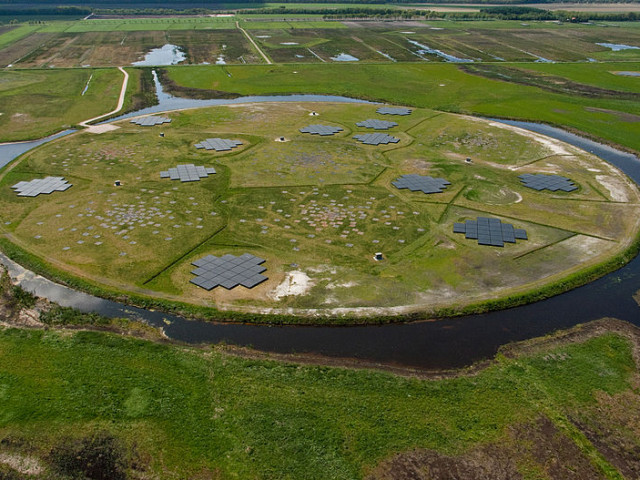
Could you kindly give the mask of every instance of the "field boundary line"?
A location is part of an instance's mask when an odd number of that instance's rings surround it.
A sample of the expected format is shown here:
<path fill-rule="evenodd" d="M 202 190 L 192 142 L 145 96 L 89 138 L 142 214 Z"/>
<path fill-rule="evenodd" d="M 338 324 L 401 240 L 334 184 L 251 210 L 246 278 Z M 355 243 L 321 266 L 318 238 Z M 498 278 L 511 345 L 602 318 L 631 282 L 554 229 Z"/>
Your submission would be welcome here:
<path fill-rule="evenodd" d="M 327 63 L 326 60 L 325 60 L 308 47 L 307 48 L 308 51 L 322 62 L 325 63 Z"/>
<path fill-rule="evenodd" d="M 236 21 L 236 27 L 241 31 L 254 47 L 263 58 L 266 62 L 269 65 L 273 63 L 261 49 L 253 39 L 248 33 L 248 32 L 239 25 L 239 21 Z"/>
<path fill-rule="evenodd" d="M 522 164 L 515 167 L 513 170 L 518 170 L 524 167 L 529 166 L 540 161 L 550 158 L 555 157 L 574 157 L 577 155 L 567 154 L 551 154 L 533 160 Z"/>
<path fill-rule="evenodd" d="M 177 258 L 159 271 L 143 282 L 142 285 L 146 285 L 179 262 L 194 251 L 209 241 L 214 237 L 226 229 L 228 224 L 225 224 L 209 236 L 179 257 Z"/>
<path fill-rule="evenodd" d="M 482 213 L 501 217 L 506 218 L 513 220 L 530 223 L 536 225 L 554 229 L 571 233 L 599 239 L 605 241 L 617 243 L 618 241 L 615 239 L 604 237 L 594 234 L 578 231 L 543 223 L 537 221 L 525 219 L 499 213 L 492 212 L 488 210 L 483 210 L 475 208 L 462 205 L 455 205 L 460 208 Z"/>
<path fill-rule="evenodd" d="M 118 69 L 123 73 L 124 77 L 117 105 L 115 110 L 99 116 L 83 121 L 79 123 L 80 126 L 89 128 L 90 127 L 89 123 L 93 122 L 102 118 L 104 118 L 119 112 L 123 108 L 124 102 L 126 95 L 127 85 L 128 87 L 129 74 L 125 71 L 123 67 L 119 66 Z"/>
<path fill-rule="evenodd" d="M 570 239 L 575 237 L 579 234 L 572 234 L 567 237 L 563 239 L 560 239 L 542 246 L 538 247 L 522 253 L 513 257 L 514 260 L 518 260 L 530 254 L 532 254 L 547 248 L 553 246 Z"/>
<path fill-rule="evenodd" d="M 432 119 L 436 118 L 445 114 L 444 112 L 438 112 L 433 115 L 422 119 L 410 127 L 405 130 L 405 133 L 411 135 L 409 132 L 423 124 L 425 122 Z"/>
<path fill-rule="evenodd" d="M 610 202 L 610 199 L 603 193 L 590 182 L 586 182 L 595 192 L 603 198 L 604 198 L 606 202 Z M 628 203 L 626 202 L 620 202 L 623 203 Z"/>
<path fill-rule="evenodd" d="M 462 192 L 466 190 L 464 185 L 453 197 L 449 202 L 447 202 L 446 206 L 439 218 L 437 220 L 437 224 L 441 224 L 450 207 L 452 206 L 457 199 L 462 193 Z"/>

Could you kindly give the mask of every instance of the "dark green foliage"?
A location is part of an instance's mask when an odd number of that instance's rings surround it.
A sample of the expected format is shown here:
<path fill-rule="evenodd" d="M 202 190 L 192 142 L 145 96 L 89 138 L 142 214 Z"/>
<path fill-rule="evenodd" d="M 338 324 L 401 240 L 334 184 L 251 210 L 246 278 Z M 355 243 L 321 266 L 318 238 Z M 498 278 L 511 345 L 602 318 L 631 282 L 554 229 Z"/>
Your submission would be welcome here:
<path fill-rule="evenodd" d="M 4 464 L 0 464 L 0 480 L 21 480 L 24 478 L 19 472 Z"/>
<path fill-rule="evenodd" d="M 84 313 L 72 308 L 57 306 L 55 306 L 47 312 L 41 312 L 40 319 L 44 324 L 53 326 L 74 325 L 82 325 L 105 326 L 110 324 L 110 319 L 95 313 Z"/>
<path fill-rule="evenodd" d="M 36 297 L 31 293 L 25 290 L 18 285 L 14 285 L 11 290 L 11 294 L 13 299 L 14 306 L 21 308 L 30 308 L 34 306 L 36 301 Z"/>
<path fill-rule="evenodd" d="M 155 85 L 153 80 L 152 71 L 154 69 L 148 68 L 141 68 L 142 72 L 140 76 L 139 89 L 132 96 L 132 100 L 131 105 L 127 111 L 135 111 L 155 105 L 158 103 L 155 91 Z"/>
<path fill-rule="evenodd" d="M 49 455 L 49 460 L 54 470 L 61 474 L 70 476 L 79 479 L 104 480 L 125 480 L 128 463 L 125 450 L 117 439 L 108 432 L 99 432 L 92 435 L 78 439 L 67 438 L 62 441 L 60 445 L 53 447 Z"/>

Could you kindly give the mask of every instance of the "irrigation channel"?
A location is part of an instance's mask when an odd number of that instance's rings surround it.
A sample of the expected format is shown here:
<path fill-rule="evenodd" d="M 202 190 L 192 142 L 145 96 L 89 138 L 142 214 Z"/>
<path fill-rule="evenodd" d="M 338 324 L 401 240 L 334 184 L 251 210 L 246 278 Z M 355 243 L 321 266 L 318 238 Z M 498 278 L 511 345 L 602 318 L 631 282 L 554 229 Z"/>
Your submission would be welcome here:
<path fill-rule="evenodd" d="M 558 329 L 568 328 L 577 324 L 605 317 L 613 317 L 640 325 L 640 307 L 633 297 L 640 289 L 640 256 L 620 269 L 584 286 L 554 297 L 528 305 L 485 314 L 430 321 L 374 326 L 322 327 L 306 326 L 277 326 L 217 323 L 185 319 L 178 316 L 133 307 L 85 294 L 54 283 L 20 267 L 0 253 L 0 262 L 7 266 L 9 273 L 24 289 L 63 305 L 112 317 L 126 317 L 144 321 L 151 325 L 162 328 L 169 338 L 193 344 L 224 342 L 275 353 L 302 353 L 359 360 L 375 363 L 424 369 L 443 369 L 461 367 L 493 356 L 501 345 L 544 335 Z M 549 126 L 527 122 L 494 120 L 531 130 L 565 142 L 592 153 L 616 166 L 640 185 L 640 161 L 638 157 Z M 293 101 L 325 101 L 360 102 L 349 98 L 314 95 L 247 97 L 229 100 L 197 100 L 176 98 L 164 93 L 156 77 L 159 105 L 123 116 L 118 119 L 176 109 L 235 103 Z M 7 145 L 0 145 L 0 161 L 8 155 Z M 43 142 L 35 141 L 32 148 Z"/>

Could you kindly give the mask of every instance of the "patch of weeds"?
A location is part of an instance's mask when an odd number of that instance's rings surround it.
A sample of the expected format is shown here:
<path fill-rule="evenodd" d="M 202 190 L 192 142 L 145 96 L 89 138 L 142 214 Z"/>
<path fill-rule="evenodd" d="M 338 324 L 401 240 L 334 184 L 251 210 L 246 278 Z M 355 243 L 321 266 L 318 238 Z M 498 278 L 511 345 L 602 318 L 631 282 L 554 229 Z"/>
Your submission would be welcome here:
<path fill-rule="evenodd" d="M 35 305 L 36 301 L 36 297 L 32 293 L 25 290 L 19 285 L 14 285 L 11 289 L 11 294 L 14 305 L 19 308 L 31 308 Z"/>
<path fill-rule="evenodd" d="M 58 445 L 52 448 L 48 456 L 49 461 L 55 472 L 75 478 L 102 480 L 124 480 L 128 477 L 126 473 L 130 463 L 125 449 L 117 438 L 107 432 L 99 432 L 79 439 L 67 438 Z"/>
<path fill-rule="evenodd" d="M 47 311 L 41 313 L 40 320 L 45 324 L 51 326 L 78 325 L 107 326 L 111 324 L 111 319 L 95 313 L 84 313 L 72 308 L 59 306 L 55 306 Z"/>

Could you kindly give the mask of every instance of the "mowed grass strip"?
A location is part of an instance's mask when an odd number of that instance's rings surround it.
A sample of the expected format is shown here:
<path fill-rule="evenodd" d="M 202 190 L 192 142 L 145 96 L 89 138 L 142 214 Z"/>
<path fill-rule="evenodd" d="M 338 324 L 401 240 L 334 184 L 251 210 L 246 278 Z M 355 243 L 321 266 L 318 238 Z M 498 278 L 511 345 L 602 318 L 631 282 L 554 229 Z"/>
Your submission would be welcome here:
<path fill-rule="evenodd" d="M 220 478 L 364 478 L 382 459 L 414 449 L 429 449 L 452 456 L 494 442 L 510 445 L 509 429 L 548 415 L 563 435 L 576 436 L 568 418 L 598 418 L 602 424 L 613 420 L 601 416 L 601 400 L 627 395 L 627 403 L 639 401 L 631 389 L 635 368 L 629 341 L 612 333 L 578 343 L 552 347 L 513 359 L 504 359 L 474 376 L 440 380 L 407 379 L 383 373 L 238 358 L 217 351 L 174 347 L 102 333 L 1 329 L 0 334 L 0 383 L 3 395 L 0 437 L 6 439 L 1 450 L 20 455 L 22 445 L 29 445 L 28 455 L 46 459 L 49 449 L 69 437 L 78 438 L 100 430 L 109 432 L 125 446 L 136 449 L 138 468 L 152 475 L 190 477 L 213 471 Z M 536 465 L 535 456 L 515 459 L 517 469 L 524 472 Z M 582 440 L 574 456 L 592 455 L 595 450 L 588 440 Z M 607 460 L 595 453 L 596 463 L 607 466 Z"/>

